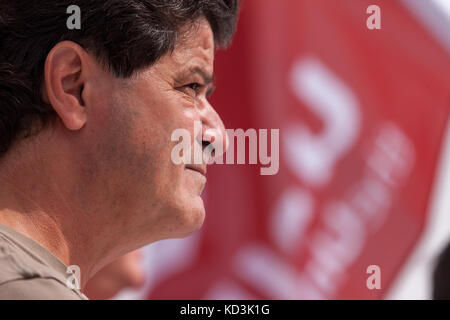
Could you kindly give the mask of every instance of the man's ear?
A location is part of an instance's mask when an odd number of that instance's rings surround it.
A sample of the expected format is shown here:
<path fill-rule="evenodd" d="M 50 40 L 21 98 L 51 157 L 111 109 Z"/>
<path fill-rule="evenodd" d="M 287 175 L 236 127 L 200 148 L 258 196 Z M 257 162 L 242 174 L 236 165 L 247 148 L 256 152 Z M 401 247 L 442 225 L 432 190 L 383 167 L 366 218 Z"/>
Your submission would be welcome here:
<path fill-rule="evenodd" d="M 68 130 L 79 130 L 85 125 L 87 118 L 86 107 L 83 100 L 83 92 L 88 71 L 87 63 L 88 55 L 84 49 L 74 42 L 68 41 L 64 41 L 57 44 L 50 52 L 47 57 L 44 70 L 45 84 L 43 92 L 44 98 L 53 108 Z"/>

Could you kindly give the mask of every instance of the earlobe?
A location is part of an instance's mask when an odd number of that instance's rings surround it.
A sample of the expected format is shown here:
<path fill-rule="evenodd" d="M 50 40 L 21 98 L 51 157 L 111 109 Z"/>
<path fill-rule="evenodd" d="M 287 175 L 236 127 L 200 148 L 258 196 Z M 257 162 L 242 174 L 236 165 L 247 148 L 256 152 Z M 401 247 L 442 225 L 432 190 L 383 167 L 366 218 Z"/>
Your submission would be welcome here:
<path fill-rule="evenodd" d="M 78 44 L 68 41 L 64 41 L 56 45 L 48 55 L 45 65 L 45 84 L 43 98 L 49 102 L 64 124 L 66 128 L 73 131 L 80 130 L 85 124 L 87 119 L 86 106 L 83 100 L 83 90 L 85 85 L 87 69 L 85 66 L 86 52 Z"/>

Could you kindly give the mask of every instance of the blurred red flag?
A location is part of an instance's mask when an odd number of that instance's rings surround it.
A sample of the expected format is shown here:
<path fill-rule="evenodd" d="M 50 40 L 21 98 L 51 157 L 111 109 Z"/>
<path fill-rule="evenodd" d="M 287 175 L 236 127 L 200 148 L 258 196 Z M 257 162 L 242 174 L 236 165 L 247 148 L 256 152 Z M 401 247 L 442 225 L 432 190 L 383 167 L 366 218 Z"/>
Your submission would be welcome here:
<path fill-rule="evenodd" d="M 246 0 L 244 4 L 237 36 L 231 49 L 218 54 L 216 68 L 218 89 L 212 102 L 228 128 L 280 129 L 280 170 L 276 176 L 261 176 L 258 165 L 215 165 L 210 170 L 206 195 L 207 215 L 204 227 L 188 253 L 192 258 L 188 265 L 177 259 L 166 263 L 182 265 L 175 272 L 155 280 L 148 297 L 152 299 L 362 299 L 382 298 L 421 234 L 426 220 L 434 176 L 450 107 L 450 56 L 444 47 L 402 1 Z M 366 8 L 375 3 L 381 8 L 381 30 L 368 30 Z M 381 290 L 370 290 L 367 285 L 371 267 L 381 271 Z"/>

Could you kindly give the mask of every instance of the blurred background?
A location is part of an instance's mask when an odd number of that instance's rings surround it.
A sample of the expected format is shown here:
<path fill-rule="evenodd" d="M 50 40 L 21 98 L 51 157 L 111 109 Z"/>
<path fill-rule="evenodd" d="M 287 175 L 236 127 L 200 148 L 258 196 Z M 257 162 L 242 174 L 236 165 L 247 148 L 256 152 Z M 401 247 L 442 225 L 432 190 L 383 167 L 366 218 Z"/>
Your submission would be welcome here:
<path fill-rule="evenodd" d="M 123 258 L 97 275 L 88 286 L 87 296 L 93 299 L 424 299 L 450 297 L 450 250 L 445 250 L 450 240 L 450 131 L 448 127 L 450 104 L 450 0 L 244 0 L 237 34 L 230 50 L 218 52 L 216 60 L 217 89 L 211 101 L 228 128 L 280 129 L 280 169 L 276 176 L 260 176 L 260 165 L 215 165 L 209 168 L 207 189 L 204 194 L 207 214 L 203 229 L 189 238 L 160 241 Z M 371 5 L 379 5 L 381 29 L 368 29 L 367 21 L 371 16 L 366 9 Z M 380 288 L 370 289 L 367 285 L 370 266 L 379 268 Z"/>

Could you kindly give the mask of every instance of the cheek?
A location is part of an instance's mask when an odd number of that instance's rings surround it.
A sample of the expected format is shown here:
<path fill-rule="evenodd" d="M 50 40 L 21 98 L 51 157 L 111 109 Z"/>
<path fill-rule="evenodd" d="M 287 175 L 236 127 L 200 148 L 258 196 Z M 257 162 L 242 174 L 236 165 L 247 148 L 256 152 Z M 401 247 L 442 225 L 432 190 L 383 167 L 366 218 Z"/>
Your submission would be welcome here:
<path fill-rule="evenodd" d="M 122 171 L 127 172 L 127 177 L 122 178 L 129 180 L 128 187 L 129 190 L 133 190 L 136 197 L 141 201 L 165 202 L 170 201 L 170 198 L 174 198 L 174 191 L 178 189 L 182 168 L 172 163 L 171 158 L 171 153 L 174 143 L 170 141 L 171 131 L 171 122 L 162 119 L 169 116 L 162 110 L 158 111 L 141 108 L 143 109 L 134 109 L 134 114 L 122 115 L 114 122 L 121 122 L 116 127 L 120 126 L 112 136 L 118 146 L 118 163 Z"/>
<path fill-rule="evenodd" d="M 175 165 L 171 159 L 171 152 L 178 142 L 172 142 L 171 137 L 173 130 L 182 128 L 188 130 L 193 138 L 194 128 L 195 110 L 186 106 L 176 98 L 148 93 L 145 97 L 136 92 L 127 102 L 123 98 L 116 102 L 111 114 L 105 124 L 109 128 L 106 144 L 110 146 L 103 149 L 105 160 L 109 162 L 107 166 L 114 175 L 121 192 L 130 195 L 127 201 L 136 208 L 136 212 L 141 212 L 147 217 L 144 219 L 155 218 L 168 228 L 167 232 L 175 234 L 188 233 L 196 229 L 202 224 L 204 216 L 204 209 L 199 196 L 200 191 L 198 185 L 192 177 L 186 173 L 183 165 Z M 153 210 L 152 215 L 148 213 Z"/>

